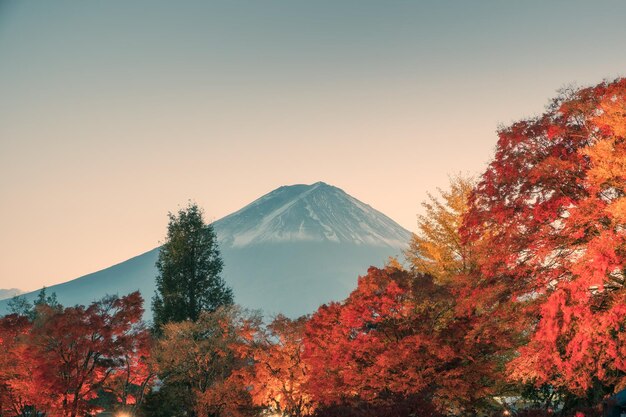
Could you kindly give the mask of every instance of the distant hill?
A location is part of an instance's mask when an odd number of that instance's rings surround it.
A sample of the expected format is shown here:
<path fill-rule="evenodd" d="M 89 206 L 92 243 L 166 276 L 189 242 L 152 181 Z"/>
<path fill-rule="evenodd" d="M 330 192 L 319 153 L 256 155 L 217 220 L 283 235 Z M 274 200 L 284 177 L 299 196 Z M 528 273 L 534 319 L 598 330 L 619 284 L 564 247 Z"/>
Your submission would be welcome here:
<path fill-rule="evenodd" d="M 283 313 L 293 317 L 313 312 L 320 304 L 345 298 L 356 285 L 358 275 L 365 273 L 370 265 L 382 265 L 389 256 L 400 255 L 409 242 L 411 234 L 387 216 L 336 187 L 319 182 L 311 185 L 283 186 L 263 196 L 236 212 L 219 220 L 214 223 L 225 264 L 223 277 L 233 289 L 236 302 L 248 308 L 260 309 L 269 314 Z M 55 293 L 63 305 L 86 304 L 107 294 L 125 294 L 139 289 L 146 300 L 147 318 L 150 318 L 150 301 L 154 293 L 158 247 L 150 251 L 111 267 L 67 282 L 49 287 L 46 291 Z M 0 313 L 6 312 L 6 301 L 0 301 Z M 24 295 L 29 299 L 34 299 L 36 292 Z"/>
<path fill-rule="evenodd" d="M 13 288 L 9 289 L 0 289 L 0 300 L 13 298 L 14 296 L 19 295 L 23 293 L 24 292 L 19 289 Z"/>

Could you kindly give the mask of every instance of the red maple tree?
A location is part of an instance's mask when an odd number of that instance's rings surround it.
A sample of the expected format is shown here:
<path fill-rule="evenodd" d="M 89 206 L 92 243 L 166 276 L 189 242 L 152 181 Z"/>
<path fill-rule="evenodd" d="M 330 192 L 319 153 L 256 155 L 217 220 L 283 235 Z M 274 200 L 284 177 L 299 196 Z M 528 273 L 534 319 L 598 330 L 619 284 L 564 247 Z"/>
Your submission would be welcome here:
<path fill-rule="evenodd" d="M 305 360 L 309 368 L 308 389 L 314 400 L 325 406 L 364 403 L 375 405 L 386 404 L 392 407 L 410 399 L 415 402 L 413 412 L 424 412 L 435 407 L 443 411 L 457 411 L 466 406 L 458 400 L 479 398 L 487 393 L 488 387 L 481 379 L 493 369 L 481 358 L 486 355 L 478 350 L 489 345 L 490 341 L 479 342 L 469 333 L 465 321 L 455 317 L 454 299 L 447 287 L 436 284 L 429 275 L 415 275 L 391 265 L 383 269 L 370 268 L 367 275 L 360 277 L 357 288 L 343 303 L 333 303 L 320 307 L 307 324 L 305 339 Z"/>
<path fill-rule="evenodd" d="M 139 385 L 145 389 L 151 378 L 142 365 L 148 354 L 147 331 L 139 325 L 143 311 L 141 295 L 137 292 L 124 297 L 108 297 L 87 307 L 80 306 L 65 308 L 43 304 L 37 305 L 32 316 L 11 315 L 0 319 L 0 396 L 3 410 L 8 410 L 7 415 L 20 415 L 26 412 L 44 412 L 49 416 L 76 417 L 101 410 L 93 400 L 101 393 L 115 386 L 106 384 L 119 380 L 124 382 L 124 391 L 119 399 L 126 404 L 131 403 L 128 388 L 133 385 Z"/>
<path fill-rule="evenodd" d="M 11 314 L 0 319 L 0 415 L 24 415 L 31 411 L 35 412 L 47 409 L 49 396 L 45 389 L 39 385 L 34 375 L 35 364 L 27 348 L 27 337 L 32 328 L 32 324 L 27 317 Z"/>
<path fill-rule="evenodd" d="M 509 364 L 512 378 L 539 384 L 548 383 L 582 395 L 598 383 L 609 391 L 625 385 L 626 367 L 626 291 L 624 287 L 626 254 L 626 80 L 620 79 L 588 88 L 564 91 L 540 117 L 521 121 L 501 130 L 496 155 L 471 197 L 471 206 L 463 227 L 463 236 L 482 250 L 479 273 L 475 278 L 472 288 L 475 302 L 493 306 L 515 305 L 517 314 L 524 312 L 529 320 L 524 330 L 530 334 L 529 344 L 519 349 L 519 357 Z"/>

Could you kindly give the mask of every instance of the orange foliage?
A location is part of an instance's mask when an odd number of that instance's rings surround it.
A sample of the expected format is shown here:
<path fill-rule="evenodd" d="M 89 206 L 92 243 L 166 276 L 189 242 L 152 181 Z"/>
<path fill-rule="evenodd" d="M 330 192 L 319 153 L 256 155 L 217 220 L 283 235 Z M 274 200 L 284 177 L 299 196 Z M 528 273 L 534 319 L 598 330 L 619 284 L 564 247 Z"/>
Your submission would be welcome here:
<path fill-rule="evenodd" d="M 299 417 L 312 414 L 314 408 L 314 404 L 305 389 L 305 384 L 307 380 L 308 369 L 302 358 L 304 330 L 307 318 L 303 317 L 296 320 L 291 320 L 285 316 L 279 315 L 269 324 L 260 341 L 252 345 L 249 353 L 255 362 L 251 368 L 247 368 L 244 374 L 251 388 L 250 392 L 255 405 L 294 417 Z"/>
<path fill-rule="evenodd" d="M 221 307 L 213 312 L 202 312 L 197 321 L 170 322 L 162 325 L 163 336 L 158 342 L 153 352 L 158 368 L 159 375 L 164 384 L 182 385 L 190 398 L 189 402 L 198 415 L 244 416 L 251 412 L 252 407 L 248 384 L 242 376 L 242 370 L 250 365 L 249 346 L 255 339 L 259 331 L 260 319 L 257 315 L 251 314 L 236 307 Z"/>

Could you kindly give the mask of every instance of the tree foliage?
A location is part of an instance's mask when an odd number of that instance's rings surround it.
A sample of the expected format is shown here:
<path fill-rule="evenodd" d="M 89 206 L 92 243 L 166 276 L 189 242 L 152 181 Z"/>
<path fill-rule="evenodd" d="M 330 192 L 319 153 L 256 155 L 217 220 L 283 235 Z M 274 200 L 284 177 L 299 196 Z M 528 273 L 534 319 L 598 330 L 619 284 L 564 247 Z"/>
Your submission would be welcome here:
<path fill-rule="evenodd" d="M 35 317 L 13 314 L 0 319 L 0 397 L 3 413 L 10 415 L 23 415 L 35 412 L 42 412 L 49 416 L 74 417 L 101 411 L 97 398 L 104 394 L 113 396 L 112 406 L 135 404 L 140 401 L 152 379 L 152 373 L 138 365 L 148 356 L 144 343 L 150 335 L 141 325 L 140 320 L 143 312 L 141 295 L 137 292 L 124 297 L 107 297 L 86 307 L 82 306 L 63 308 L 57 305 L 37 304 Z"/>
<path fill-rule="evenodd" d="M 462 352 L 463 339 L 457 341 L 456 323 L 451 317 L 453 313 L 452 297 L 446 288 L 435 283 L 431 275 L 417 275 L 389 266 L 384 269 L 370 268 L 367 275 L 360 277 L 357 289 L 342 303 L 332 303 L 319 309 L 307 324 L 305 342 L 305 358 L 310 369 L 307 387 L 315 400 L 325 406 L 369 403 L 391 408 L 412 398 L 416 407 L 412 412 L 419 412 L 436 407 L 443 411 L 451 411 L 464 406 L 457 401 L 471 395 L 469 391 L 476 389 L 464 375 L 465 370 L 461 366 L 466 352 Z"/>
<path fill-rule="evenodd" d="M 250 343 L 243 345 L 243 356 L 253 359 L 253 365 L 241 369 L 240 373 L 243 377 L 246 385 L 250 386 L 250 393 L 253 403 L 258 407 L 269 410 L 277 414 L 295 417 L 303 417 L 311 414 L 315 407 L 314 403 L 306 387 L 309 370 L 302 357 L 304 346 L 304 331 L 307 321 L 307 317 L 300 317 L 294 321 L 280 314 L 263 330 L 258 332 L 257 337 Z"/>
<path fill-rule="evenodd" d="M 439 197 L 428 194 L 429 200 L 422 203 L 425 213 L 418 216 L 418 232 L 413 235 L 409 248 L 406 252 L 406 257 L 415 272 L 430 275 L 443 284 L 447 284 L 470 271 L 474 264 L 472 245 L 462 241 L 459 232 L 463 217 L 467 211 L 469 196 L 473 188 L 473 180 L 459 175 L 450 179 L 449 190 L 438 189 Z"/>
<path fill-rule="evenodd" d="M 250 342 L 260 327 L 260 318 L 254 314 L 249 314 L 236 307 L 223 307 L 211 312 L 202 312 L 197 321 L 171 322 L 164 325 L 162 336 L 156 345 L 153 354 L 157 363 L 160 378 L 166 386 L 176 387 L 182 397 L 177 400 L 182 403 L 181 409 L 191 412 L 193 410 L 197 416 L 230 416 L 235 417 L 248 415 L 252 408 L 250 394 L 242 382 L 242 378 L 236 371 L 242 367 L 247 366 L 249 359 L 241 353 L 248 351 L 243 346 Z"/>
<path fill-rule="evenodd" d="M 227 287 L 220 275 L 223 265 L 220 255 L 216 235 L 211 224 L 206 224 L 203 219 L 202 211 L 193 203 L 181 210 L 176 214 L 169 213 L 169 221 L 166 241 L 161 247 L 156 265 L 158 270 L 156 281 L 157 291 L 153 299 L 154 322 L 157 327 L 171 321 L 178 322 L 188 319 L 193 321 L 198 320 L 202 311 L 214 311 L 221 306 L 233 304 L 233 297 L 231 289 Z"/>
<path fill-rule="evenodd" d="M 626 252 L 626 80 L 622 79 L 588 88 L 564 90 L 540 117 L 521 121 L 500 130 L 497 154 L 470 197 L 471 208 L 463 226 L 465 240 L 481 248 L 479 289 L 501 303 L 524 305 L 529 321 L 530 342 L 519 349 L 519 357 L 510 364 L 511 377 L 539 385 L 550 384 L 583 396 L 599 385 L 609 392 L 626 385 L 626 335 L 626 291 L 624 287 Z"/>

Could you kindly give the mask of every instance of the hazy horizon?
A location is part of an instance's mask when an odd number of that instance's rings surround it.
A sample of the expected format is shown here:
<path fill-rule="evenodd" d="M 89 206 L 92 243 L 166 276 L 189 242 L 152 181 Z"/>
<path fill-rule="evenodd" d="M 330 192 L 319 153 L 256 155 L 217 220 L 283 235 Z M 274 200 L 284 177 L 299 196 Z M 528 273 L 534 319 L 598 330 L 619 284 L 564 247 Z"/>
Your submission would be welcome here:
<path fill-rule="evenodd" d="M 423 1 L 208 2 L 120 1 L 98 2 L 25 2 L 0 0 L 0 202 L 2 206 L 0 248 L 0 288 L 37 289 L 102 269 L 156 247 L 164 239 L 168 213 L 192 199 L 203 207 L 209 220 L 220 219 L 279 186 L 322 181 L 338 187 L 414 232 L 421 202 L 457 172 L 479 174 L 493 153 L 497 126 L 541 113 L 557 90 L 572 83 L 587 85 L 623 75 L 626 61 L 623 51 L 625 2 L 609 1 L 501 2 Z"/>

